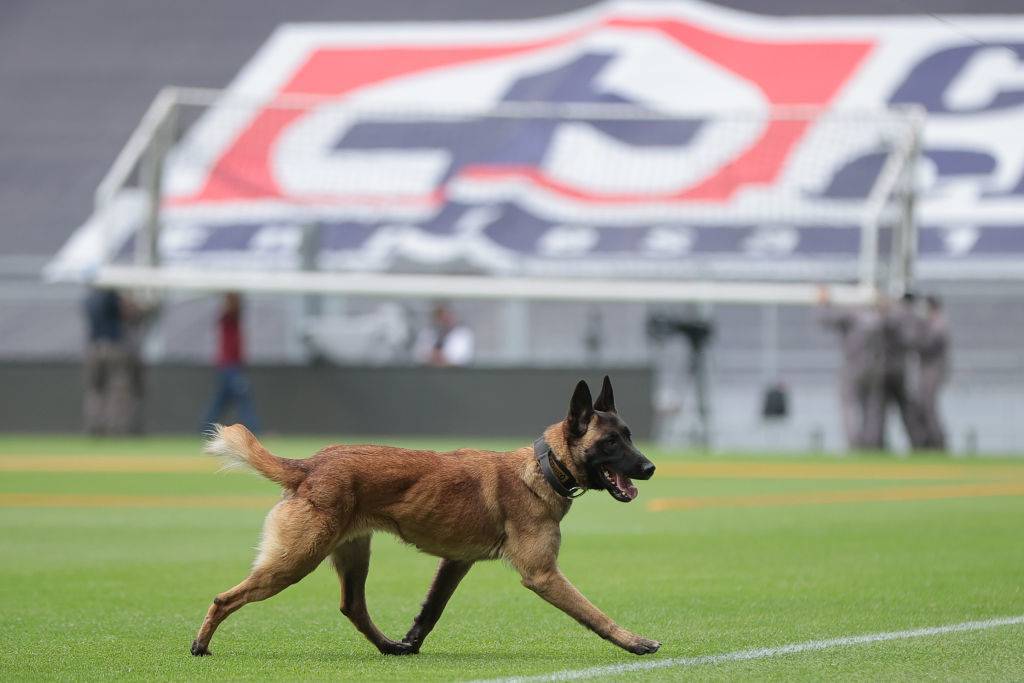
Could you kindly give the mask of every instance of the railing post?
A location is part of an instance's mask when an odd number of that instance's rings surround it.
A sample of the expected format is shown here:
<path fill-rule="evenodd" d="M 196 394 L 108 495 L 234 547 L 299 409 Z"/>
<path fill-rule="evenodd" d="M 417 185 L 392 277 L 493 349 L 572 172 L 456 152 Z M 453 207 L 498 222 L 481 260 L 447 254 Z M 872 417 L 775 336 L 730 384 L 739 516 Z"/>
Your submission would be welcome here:
<path fill-rule="evenodd" d="M 174 142 L 176 130 L 176 107 L 171 103 L 153 129 L 152 137 L 143 154 L 139 168 L 139 185 L 145 191 L 147 198 L 147 210 L 145 222 L 135 244 L 135 260 L 137 265 L 150 266 L 158 266 L 160 261 L 159 244 L 164 163 L 167 154 Z"/>
<path fill-rule="evenodd" d="M 914 277 L 913 269 L 917 248 L 917 223 L 916 218 L 917 196 L 917 164 L 921 152 L 924 115 L 923 110 L 915 109 L 910 115 L 911 134 L 906 156 L 902 184 L 899 239 L 898 248 L 894 249 L 893 258 L 896 262 L 892 265 L 894 285 L 892 294 L 896 296 L 902 295 L 909 287 Z"/>

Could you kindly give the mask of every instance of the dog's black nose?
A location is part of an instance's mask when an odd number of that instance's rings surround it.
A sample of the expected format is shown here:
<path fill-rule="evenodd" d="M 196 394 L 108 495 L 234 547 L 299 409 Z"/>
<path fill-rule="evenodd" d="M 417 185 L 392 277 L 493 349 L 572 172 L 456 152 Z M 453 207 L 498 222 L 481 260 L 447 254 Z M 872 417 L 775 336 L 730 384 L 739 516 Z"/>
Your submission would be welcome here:
<path fill-rule="evenodd" d="M 641 466 L 641 472 L 644 479 L 649 479 L 654 474 L 656 467 L 652 462 L 648 461 Z"/>

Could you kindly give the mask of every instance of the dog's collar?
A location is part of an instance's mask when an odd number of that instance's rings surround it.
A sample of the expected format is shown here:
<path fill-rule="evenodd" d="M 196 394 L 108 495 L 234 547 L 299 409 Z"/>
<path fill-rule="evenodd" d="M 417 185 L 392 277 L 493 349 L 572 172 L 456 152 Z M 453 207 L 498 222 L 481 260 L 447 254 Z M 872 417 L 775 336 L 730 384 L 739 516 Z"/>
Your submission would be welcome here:
<path fill-rule="evenodd" d="M 534 442 L 533 450 L 542 474 L 549 485 L 562 497 L 571 499 L 583 494 L 587 489 L 581 487 L 567 467 L 557 459 L 547 441 L 542 436 Z M 560 471 L 556 473 L 552 467 L 552 461 Z"/>

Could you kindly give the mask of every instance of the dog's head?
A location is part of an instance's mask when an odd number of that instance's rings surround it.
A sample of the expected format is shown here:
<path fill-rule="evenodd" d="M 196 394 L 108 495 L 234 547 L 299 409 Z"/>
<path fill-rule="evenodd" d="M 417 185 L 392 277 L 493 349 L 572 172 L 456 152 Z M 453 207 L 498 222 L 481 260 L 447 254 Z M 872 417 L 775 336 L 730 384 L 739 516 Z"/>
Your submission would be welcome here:
<path fill-rule="evenodd" d="M 617 412 L 614 402 L 613 390 L 609 377 L 605 376 L 601 392 L 596 401 L 592 400 L 588 385 L 582 380 L 578 383 L 570 402 L 569 411 L 564 423 L 564 433 L 569 451 L 574 460 L 585 471 L 587 488 L 607 490 L 612 497 L 621 502 L 631 502 L 638 493 L 630 478 L 649 480 L 655 471 L 655 465 L 634 446 L 629 428 Z"/>

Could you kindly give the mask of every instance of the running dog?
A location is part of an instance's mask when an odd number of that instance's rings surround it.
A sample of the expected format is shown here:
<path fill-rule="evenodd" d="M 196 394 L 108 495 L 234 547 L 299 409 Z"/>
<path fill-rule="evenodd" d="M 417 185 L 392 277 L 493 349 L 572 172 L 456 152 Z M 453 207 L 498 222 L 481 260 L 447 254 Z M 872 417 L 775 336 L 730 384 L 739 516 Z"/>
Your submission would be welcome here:
<path fill-rule="evenodd" d="M 215 630 L 229 615 L 248 603 L 267 599 L 302 579 L 329 556 L 341 581 L 341 611 L 382 654 L 417 654 L 462 578 L 476 561 L 503 558 L 521 574 L 522 584 L 596 633 L 633 654 L 655 653 L 661 644 L 623 629 L 585 598 L 559 570 L 560 522 L 570 508 L 572 498 L 589 489 L 606 490 L 616 501 L 629 502 L 638 495 L 631 478 L 647 480 L 656 468 L 632 443 L 630 430 L 616 411 L 611 382 L 606 375 L 599 398 L 594 402 L 587 384 L 581 380 L 574 390 L 566 419 L 548 427 L 532 446 L 504 453 L 467 449 L 444 453 L 371 445 L 339 445 L 327 447 L 308 459 L 296 460 L 273 456 L 243 425 L 216 426 L 204 450 L 251 468 L 283 487 L 283 496 L 266 517 L 258 556 L 247 579 L 215 597 L 191 647 L 192 655 L 207 655 Z M 372 532 L 384 530 L 442 560 L 420 612 L 402 641 L 391 640 L 378 629 L 369 616 L 365 596 Z"/>

